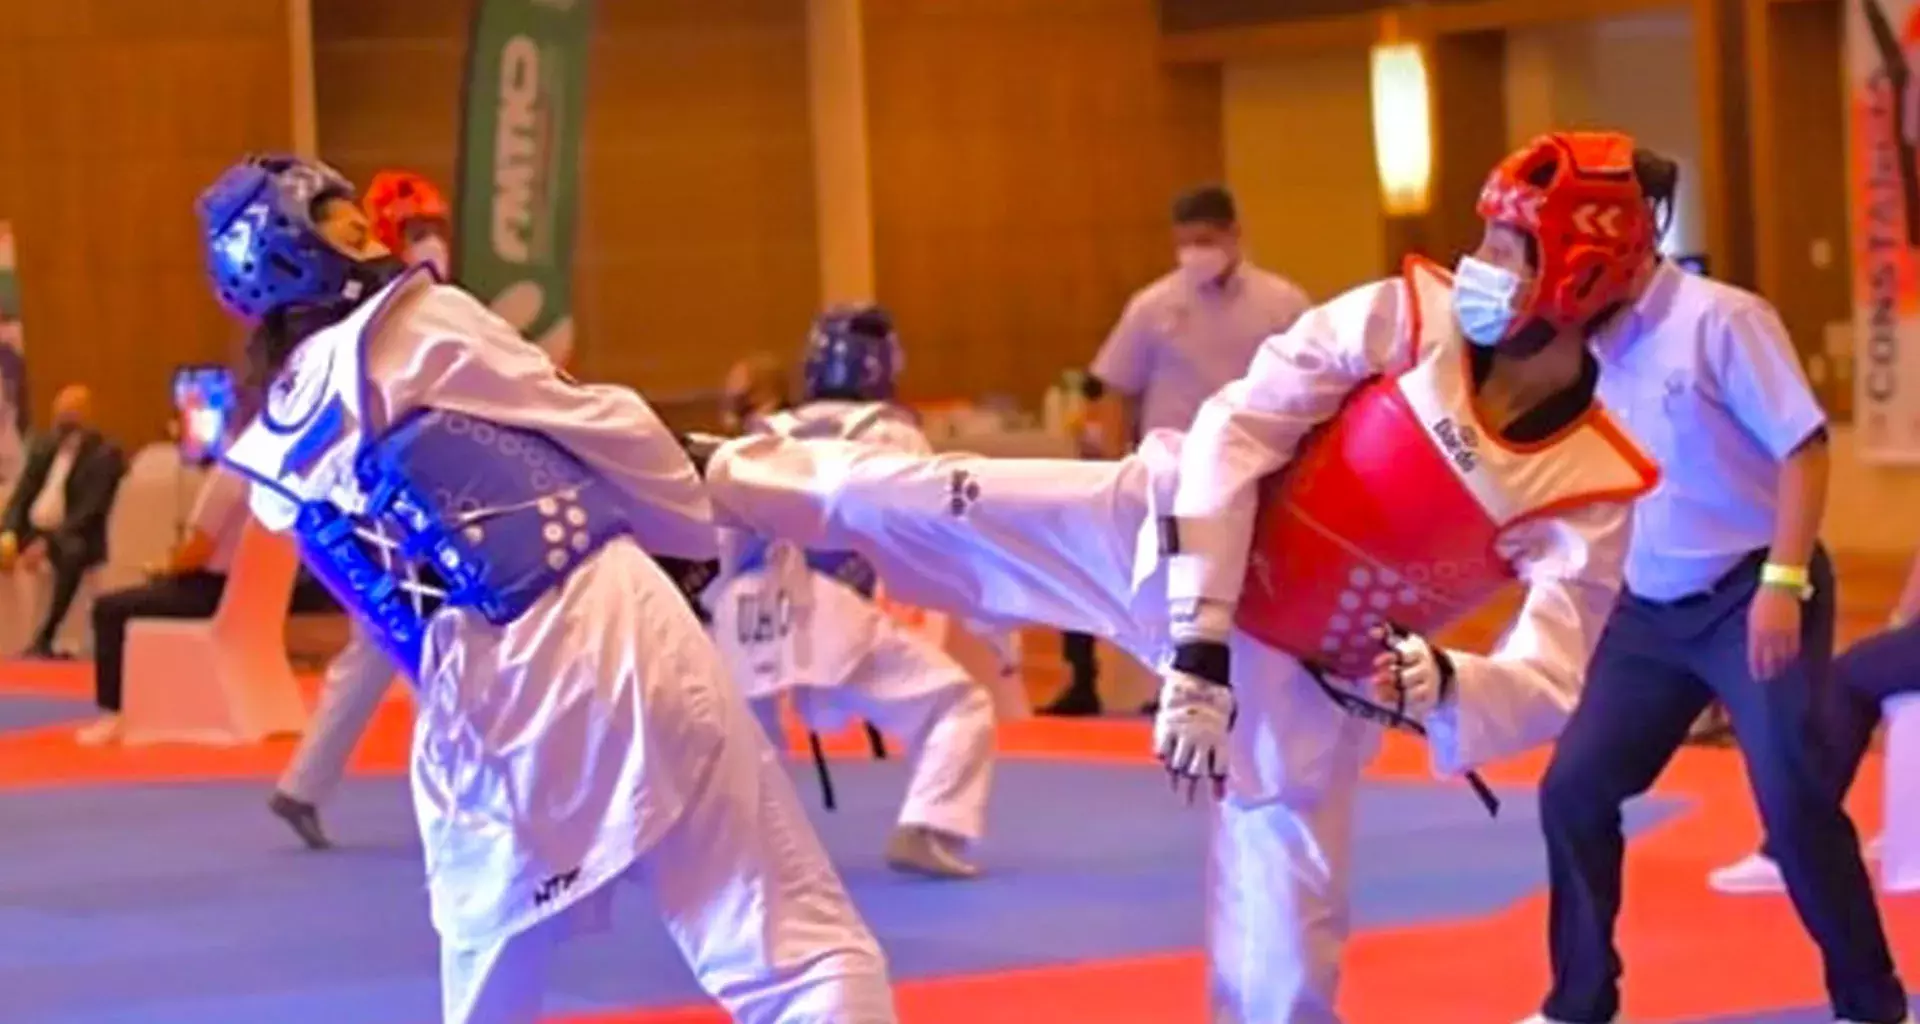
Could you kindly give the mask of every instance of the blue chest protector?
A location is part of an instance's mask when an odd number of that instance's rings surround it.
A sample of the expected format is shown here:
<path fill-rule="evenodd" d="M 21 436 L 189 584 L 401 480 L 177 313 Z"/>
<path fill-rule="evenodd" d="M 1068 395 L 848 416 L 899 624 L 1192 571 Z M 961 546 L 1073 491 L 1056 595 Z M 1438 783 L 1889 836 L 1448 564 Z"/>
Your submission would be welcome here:
<path fill-rule="evenodd" d="M 876 595 L 878 581 L 877 572 L 868 560 L 855 552 L 807 550 L 804 560 L 810 569 L 839 581 L 870 600 Z M 832 416 L 805 418 L 787 414 L 790 423 L 781 432 L 796 439 L 856 439 L 873 422 L 871 418 L 858 418 L 851 422 Z M 771 545 L 764 541 L 756 544 L 742 556 L 737 572 L 764 570 Z"/>
<path fill-rule="evenodd" d="M 622 495 L 573 455 L 541 434 L 430 408 L 408 416 L 359 453 L 354 464 L 355 479 L 367 499 L 363 513 L 349 514 L 329 501 L 304 502 L 295 527 L 308 568 L 345 606 L 362 616 L 409 674 L 419 673 L 426 624 L 441 607 L 471 608 L 495 626 L 511 623 L 613 538 L 632 532 Z"/>

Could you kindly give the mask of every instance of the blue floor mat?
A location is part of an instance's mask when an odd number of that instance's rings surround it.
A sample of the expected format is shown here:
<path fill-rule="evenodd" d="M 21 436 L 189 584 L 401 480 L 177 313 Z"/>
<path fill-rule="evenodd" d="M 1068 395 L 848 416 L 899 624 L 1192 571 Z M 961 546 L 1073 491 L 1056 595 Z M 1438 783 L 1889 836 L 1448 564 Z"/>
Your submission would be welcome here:
<path fill-rule="evenodd" d="M 1830 1010 L 1823 1007 L 1811 1007 L 1798 1010 L 1765 1013 L 1759 1015 L 1747 1014 L 1686 1022 L 1686 1024 L 1833 1024 L 1834 1018 Z M 1913 1013 L 1920 1014 L 1920 999 L 1916 999 L 1911 1006 Z"/>
<path fill-rule="evenodd" d="M 437 946 L 429 926 L 417 840 L 402 779 L 350 780 L 327 811 L 329 829 L 343 849 L 308 854 L 263 810 L 266 786 L 223 783 L 62 788 L 0 795 L 0 1020 L 56 1024 L 239 1024 L 243 1022 L 394 1024 L 435 1019 Z M 1013 760 L 999 767 L 988 842 L 979 853 L 991 876 L 969 885 L 903 879 L 884 869 L 879 855 L 906 780 L 898 761 L 837 763 L 840 813 L 814 812 L 815 821 L 901 980 L 1193 949 L 1200 945 L 1205 811 L 1175 802 L 1156 768 Z M 1355 886 L 1357 923 L 1363 928 L 1489 914 L 1540 888 L 1546 876 L 1531 794 L 1511 791 L 1501 818 L 1490 821 L 1467 790 L 1452 785 L 1373 784 L 1361 800 Z M 572 942 L 555 967 L 548 1008 L 556 1013 L 681 1004 L 702 998 L 637 888 L 620 895 L 614 932 Z M 1656 800 L 1630 807 L 1629 828 L 1642 828 L 1681 809 L 1677 801 Z"/>
<path fill-rule="evenodd" d="M 27 731 L 61 723 L 79 723 L 99 713 L 90 702 L 82 700 L 26 695 L 0 694 L 0 734 Z"/>

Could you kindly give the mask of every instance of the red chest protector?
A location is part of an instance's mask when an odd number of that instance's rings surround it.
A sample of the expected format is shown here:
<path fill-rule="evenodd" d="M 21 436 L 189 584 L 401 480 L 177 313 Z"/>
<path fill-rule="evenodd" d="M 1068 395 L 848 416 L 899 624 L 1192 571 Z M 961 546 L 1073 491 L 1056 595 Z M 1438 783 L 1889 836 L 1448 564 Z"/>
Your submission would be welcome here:
<path fill-rule="evenodd" d="M 1333 418 L 1306 438 L 1293 462 L 1262 484 L 1246 582 L 1235 620 L 1242 631 L 1338 676 L 1366 676 L 1381 646 L 1369 633 L 1386 621 L 1416 633 L 1435 633 L 1473 611 L 1513 578 L 1512 568 L 1496 547 L 1504 531 L 1521 522 L 1601 501 L 1632 499 L 1652 488 L 1658 477 L 1653 464 L 1598 406 L 1544 442 L 1514 446 L 1481 430 L 1473 405 L 1469 351 L 1454 325 L 1448 272 L 1424 260 L 1411 260 L 1404 273 L 1405 302 L 1400 328 L 1412 337 L 1413 366 L 1360 387 Z"/>

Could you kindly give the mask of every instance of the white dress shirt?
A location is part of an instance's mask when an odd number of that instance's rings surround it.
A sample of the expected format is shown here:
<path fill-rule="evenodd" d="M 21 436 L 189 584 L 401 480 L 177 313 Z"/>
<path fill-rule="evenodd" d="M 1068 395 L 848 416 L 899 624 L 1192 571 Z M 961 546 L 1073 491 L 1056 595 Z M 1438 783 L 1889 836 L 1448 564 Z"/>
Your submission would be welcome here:
<path fill-rule="evenodd" d="M 29 511 L 29 522 L 35 530 L 45 533 L 56 531 L 66 519 L 66 487 L 83 437 L 77 430 L 66 437 L 55 454 L 44 482 Z"/>
<path fill-rule="evenodd" d="M 1629 591 L 1664 602 L 1704 591 L 1752 552 L 1770 546 L 1777 518 L 1777 485 L 1782 461 L 1827 423 L 1775 308 L 1757 295 L 1662 263 L 1642 298 L 1596 338 L 1594 348 L 1603 365 L 1598 388 L 1603 402 L 1618 414 L 1664 470 L 1659 486 L 1636 504 L 1625 578 Z"/>
<path fill-rule="evenodd" d="M 1205 398 L 1243 375 L 1265 339 L 1284 332 L 1312 305 L 1305 292 L 1285 278 L 1242 261 L 1220 284 L 1197 285 L 1175 270 L 1135 294 L 1090 368 L 1093 375 L 1115 390 L 1141 399 L 1139 431 L 1142 436 L 1155 429 L 1187 430 Z"/>

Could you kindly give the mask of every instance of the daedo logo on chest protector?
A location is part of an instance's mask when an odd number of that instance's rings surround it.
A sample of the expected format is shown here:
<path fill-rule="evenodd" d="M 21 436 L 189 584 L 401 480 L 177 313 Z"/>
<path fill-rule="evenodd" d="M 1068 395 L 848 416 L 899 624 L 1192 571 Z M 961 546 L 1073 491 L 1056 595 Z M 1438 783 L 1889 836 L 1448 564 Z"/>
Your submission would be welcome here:
<path fill-rule="evenodd" d="M 1457 423 L 1450 417 L 1442 417 L 1431 425 L 1430 430 L 1446 455 L 1463 474 L 1471 474 L 1479 464 L 1477 450 L 1479 439 L 1476 429 L 1468 425 Z"/>
<path fill-rule="evenodd" d="M 794 607 L 792 597 L 784 587 L 774 587 L 764 591 L 745 590 L 737 597 L 736 634 L 739 645 L 744 647 L 755 646 L 786 639 L 792 632 L 794 624 Z"/>

